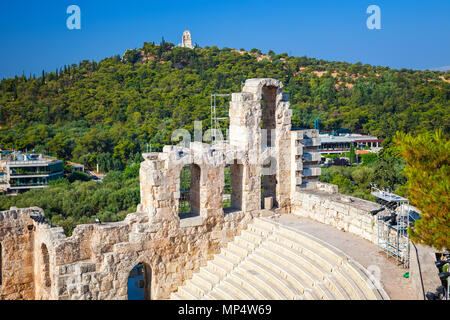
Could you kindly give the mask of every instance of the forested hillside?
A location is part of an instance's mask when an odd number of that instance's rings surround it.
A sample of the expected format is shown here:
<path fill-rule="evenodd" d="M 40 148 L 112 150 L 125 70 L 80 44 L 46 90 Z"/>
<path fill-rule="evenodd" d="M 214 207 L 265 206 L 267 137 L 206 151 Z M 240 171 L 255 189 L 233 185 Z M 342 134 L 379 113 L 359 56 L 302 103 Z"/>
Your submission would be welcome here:
<path fill-rule="evenodd" d="M 450 74 L 441 72 L 402 70 L 341 62 L 331 62 L 270 52 L 264 55 L 257 49 L 248 52 L 225 48 L 209 47 L 192 49 L 176 47 L 163 40 L 159 46 L 148 42 L 139 50 L 128 50 L 123 57 L 116 56 L 97 62 L 84 61 L 77 65 L 66 66 L 54 72 L 43 72 L 40 78 L 24 76 L 0 81 L 0 148 L 33 149 L 86 164 L 93 168 L 98 162 L 102 171 L 122 169 L 127 162 L 138 161 L 148 142 L 156 150 L 169 143 L 172 130 L 184 127 L 192 131 L 194 120 L 203 120 L 204 129 L 208 128 L 210 113 L 210 94 L 240 92 L 243 80 L 255 77 L 271 77 L 282 81 L 290 97 L 294 127 L 313 127 L 313 119 L 320 119 L 321 130 L 348 129 L 388 138 L 393 136 L 397 130 L 405 132 L 418 132 L 441 128 L 447 136 L 450 131 Z"/>

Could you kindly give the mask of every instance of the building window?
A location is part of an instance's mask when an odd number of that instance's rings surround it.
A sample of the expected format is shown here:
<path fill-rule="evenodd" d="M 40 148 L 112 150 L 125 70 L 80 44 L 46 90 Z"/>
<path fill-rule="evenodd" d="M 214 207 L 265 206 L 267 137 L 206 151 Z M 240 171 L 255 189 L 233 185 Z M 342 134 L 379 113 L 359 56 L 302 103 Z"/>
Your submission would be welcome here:
<path fill-rule="evenodd" d="M 195 164 L 185 166 L 181 171 L 180 178 L 180 195 L 178 211 L 180 218 L 185 218 L 193 216 L 198 216 L 200 213 L 200 184 L 201 170 L 199 166 Z"/>

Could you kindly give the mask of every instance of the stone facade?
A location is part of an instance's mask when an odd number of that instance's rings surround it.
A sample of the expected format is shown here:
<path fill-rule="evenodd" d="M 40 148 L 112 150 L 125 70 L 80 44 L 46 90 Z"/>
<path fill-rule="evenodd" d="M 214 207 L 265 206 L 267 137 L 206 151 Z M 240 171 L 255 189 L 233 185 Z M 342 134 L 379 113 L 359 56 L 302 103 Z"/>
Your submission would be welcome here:
<path fill-rule="evenodd" d="M 5 212 L 0 212 L 0 279 L 0 299 L 33 299 L 35 290 L 34 275 L 35 273 L 33 261 L 34 244 L 33 239 L 33 233 L 35 228 L 34 221 L 29 218 L 30 213 L 32 213 L 33 209 L 19 210 L 13 210 Z"/>
<path fill-rule="evenodd" d="M 187 30 L 183 32 L 182 41 L 181 47 L 186 47 L 191 49 L 193 48 L 191 35 L 189 30 Z"/>
<path fill-rule="evenodd" d="M 265 209 L 277 213 L 292 213 L 330 224 L 374 242 L 374 219 L 368 212 L 378 205 L 337 194 L 337 187 L 318 182 L 318 134 L 317 130 L 291 131 L 291 111 L 289 107 L 288 96 L 282 92 L 282 83 L 273 79 L 248 79 L 241 93 L 233 93 L 230 105 L 230 142 L 211 145 L 195 142 L 187 146 L 165 146 L 163 152 L 144 154 L 140 172 L 140 186 L 141 200 L 136 213 L 129 214 L 123 222 L 80 225 L 76 227 L 71 237 L 65 236 L 62 228 L 49 226 L 45 221 L 44 213 L 39 208 L 21 209 L 13 208 L 0 214 L 1 276 L 0 299 L 127 299 L 127 282 L 131 271 L 137 264 L 143 264 L 145 272 L 144 281 L 145 297 L 151 299 L 165 299 L 204 265 L 256 217 L 262 215 Z M 180 219 L 179 210 L 181 199 L 180 176 L 184 166 L 190 166 L 190 215 Z M 224 171 L 226 166 L 230 166 L 232 191 L 231 208 L 223 209 Z"/>
<path fill-rule="evenodd" d="M 375 203 L 337 193 L 337 187 L 335 186 L 318 182 L 315 190 L 305 190 L 294 194 L 292 200 L 292 213 L 299 216 L 310 218 L 319 222 L 333 226 L 340 230 L 355 234 L 377 245 L 377 233 L 376 216 L 371 215 L 371 211 L 381 208 Z"/>

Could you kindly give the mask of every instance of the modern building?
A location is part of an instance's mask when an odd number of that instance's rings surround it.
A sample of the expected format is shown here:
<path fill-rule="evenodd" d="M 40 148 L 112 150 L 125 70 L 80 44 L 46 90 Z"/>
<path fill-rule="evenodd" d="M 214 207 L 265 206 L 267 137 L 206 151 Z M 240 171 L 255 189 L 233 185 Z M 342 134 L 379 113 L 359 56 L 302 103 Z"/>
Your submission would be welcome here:
<path fill-rule="evenodd" d="M 6 171 L 6 161 L 4 161 L 0 160 L 0 194 L 7 192 L 8 186 Z"/>
<path fill-rule="evenodd" d="M 321 145 L 319 150 L 321 154 L 327 154 L 349 152 L 352 144 L 355 148 L 366 149 L 367 147 L 373 152 L 378 152 L 382 149 L 380 145 L 383 140 L 373 136 L 368 135 L 354 134 L 342 134 L 338 135 L 324 134 L 320 134 Z"/>
<path fill-rule="evenodd" d="M 7 189 L 8 193 L 19 193 L 33 189 L 47 187 L 50 181 L 63 177 L 63 161 L 57 160 L 53 158 L 46 157 L 40 154 L 29 154 L 13 153 L 8 160 L 5 161 L 6 169 L 6 173 Z"/>
<path fill-rule="evenodd" d="M 67 164 L 67 165 L 71 166 L 73 171 L 76 172 L 80 172 L 84 173 L 85 171 L 85 166 L 82 164 L 72 162 L 68 161 Z"/>

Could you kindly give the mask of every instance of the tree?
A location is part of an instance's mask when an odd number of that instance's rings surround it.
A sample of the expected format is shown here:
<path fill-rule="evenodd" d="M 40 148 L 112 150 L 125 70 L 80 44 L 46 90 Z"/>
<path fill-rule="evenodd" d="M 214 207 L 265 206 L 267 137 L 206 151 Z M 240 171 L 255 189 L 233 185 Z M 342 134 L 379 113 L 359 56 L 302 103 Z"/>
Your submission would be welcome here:
<path fill-rule="evenodd" d="M 132 64 L 134 64 L 139 60 L 140 56 L 140 52 L 137 50 L 127 50 L 125 54 L 124 55 L 124 61 L 128 62 Z"/>
<path fill-rule="evenodd" d="M 402 173 L 404 169 L 405 165 L 404 160 L 398 156 L 397 149 L 386 146 L 378 156 L 378 160 L 370 165 L 374 170 L 373 182 L 381 187 L 385 187 L 398 193 L 397 189 L 402 186 L 406 183 L 406 179 Z"/>
<path fill-rule="evenodd" d="M 66 135 L 62 133 L 57 133 L 47 144 L 48 149 L 50 153 L 51 154 L 57 156 L 58 158 L 65 159 L 70 159 L 71 148 L 70 147 L 70 141 Z"/>
<path fill-rule="evenodd" d="M 356 188 L 355 186 L 350 179 L 338 173 L 338 174 L 335 175 L 330 183 L 338 186 L 339 187 L 339 191 L 345 194 L 351 194 Z"/>
<path fill-rule="evenodd" d="M 414 227 L 409 230 L 412 239 L 417 242 L 432 246 L 439 250 L 446 248 L 450 248 L 450 201 L 449 197 L 450 187 L 450 142 L 440 129 L 434 133 L 428 132 L 420 134 L 415 137 L 410 134 L 397 133 L 394 139 L 395 143 L 400 154 L 406 162 L 404 173 L 407 179 L 406 185 L 412 205 L 416 206 L 421 212 L 421 219 L 415 222 Z"/>
<path fill-rule="evenodd" d="M 355 148 L 353 144 L 353 142 L 350 147 L 349 155 L 350 160 L 350 164 L 352 164 L 356 162 L 356 157 Z"/>

